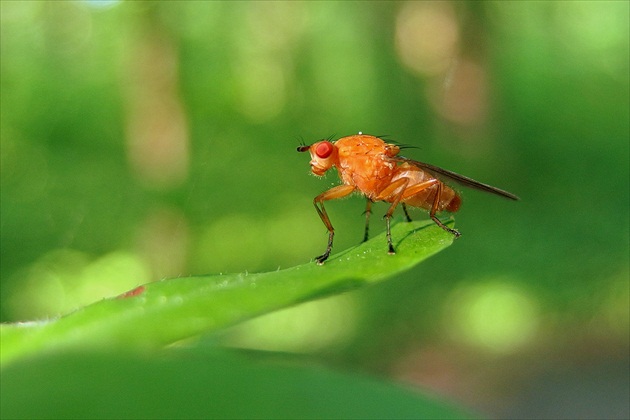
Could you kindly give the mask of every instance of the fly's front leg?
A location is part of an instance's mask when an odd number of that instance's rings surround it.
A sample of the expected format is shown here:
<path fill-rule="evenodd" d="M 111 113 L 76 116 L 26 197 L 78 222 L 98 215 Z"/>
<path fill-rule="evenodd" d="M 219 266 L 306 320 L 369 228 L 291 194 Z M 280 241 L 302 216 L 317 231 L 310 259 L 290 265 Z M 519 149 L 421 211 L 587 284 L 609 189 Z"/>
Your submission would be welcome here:
<path fill-rule="evenodd" d="M 325 253 L 315 258 L 316 262 L 321 265 L 328 259 L 333 245 L 334 229 L 325 210 L 323 202 L 325 201 L 344 197 L 350 194 L 354 191 L 355 187 L 348 185 L 342 185 L 333 188 L 315 197 L 313 203 L 322 221 L 328 229 L 329 237 L 327 247 Z"/>
<path fill-rule="evenodd" d="M 363 242 L 367 241 L 369 237 L 369 218 L 370 220 L 372 201 L 368 198 L 367 197 L 366 211 L 365 209 L 366 221 Z"/>

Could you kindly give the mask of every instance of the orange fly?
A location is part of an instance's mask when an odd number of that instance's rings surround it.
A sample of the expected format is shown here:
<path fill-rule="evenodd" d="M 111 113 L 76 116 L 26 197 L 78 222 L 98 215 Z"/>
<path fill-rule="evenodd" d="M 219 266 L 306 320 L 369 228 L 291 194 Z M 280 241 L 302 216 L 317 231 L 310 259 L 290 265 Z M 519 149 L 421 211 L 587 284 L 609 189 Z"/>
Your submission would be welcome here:
<path fill-rule="evenodd" d="M 443 183 L 440 179 L 451 180 L 463 185 L 518 201 L 517 196 L 505 191 L 438 167 L 399 156 L 400 147 L 395 144 L 387 143 L 378 137 L 360 134 L 344 137 L 336 141 L 322 140 L 309 146 L 303 145 L 296 149 L 300 152 L 309 151 L 311 156 L 310 166 L 314 175 L 321 176 L 334 166 L 337 170 L 343 184 L 332 188 L 314 198 L 314 204 L 318 214 L 328 230 L 329 236 L 326 251 L 315 259 L 318 264 L 323 264 L 329 256 L 333 245 L 334 229 L 324 207 L 324 201 L 345 197 L 356 191 L 364 195 L 367 199 L 364 241 L 368 239 L 368 228 L 372 202 L 383 201 L 391 204 L 385 216 L 387 232 L 388 252 L 394 254 L 390 228 L 390 219 L 398 204 L 402 204 L 407 220 L 411 220 L 407 212 L 406 205 L 426 209 L 434 222 L 443 229 L 457 237 L 461 236 L 459 232 L 446 226 L 435 215 L 441 211 L 455 212 L 459 209 L 461 202 L 459 195 L 451 188 Z"/>

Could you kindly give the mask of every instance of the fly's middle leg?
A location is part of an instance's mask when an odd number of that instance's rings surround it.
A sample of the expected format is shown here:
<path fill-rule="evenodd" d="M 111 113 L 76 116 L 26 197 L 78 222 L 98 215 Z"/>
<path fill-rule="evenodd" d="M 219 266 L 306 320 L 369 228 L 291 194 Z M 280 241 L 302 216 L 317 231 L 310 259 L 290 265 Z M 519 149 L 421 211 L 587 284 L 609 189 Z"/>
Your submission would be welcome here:
<path fill-rule="evenodd" d="M 377 199 L 392 203 L 391 204 L 385 216 L 386 222 L 386 232 L 388 247 L 388 254 L 395 254 L 395 250 L 393 246 L 391 235 L 391 229 L 390 225 L 392 214 L 399 203 L 409 182 L 409 178 L 401 178 L 393 182 L 378 195 Z"/>
<path fill-rule="evenodd" d="M 408 212 L 408 210 L 406 205 L 403 201 L 403 203 L 401 203 L 407 222 L 411 222 L 412 220 Z"/>
<path fill-rule="evenodd" d="M 368 198 L 367 197 L 367 201 L 365 213 L 366 217 L 366 221 L 363 240 L 362 242 L 366 242 L 368 240 L 369 236 L 369 218 L 370 220 L 372 201 Z"/>

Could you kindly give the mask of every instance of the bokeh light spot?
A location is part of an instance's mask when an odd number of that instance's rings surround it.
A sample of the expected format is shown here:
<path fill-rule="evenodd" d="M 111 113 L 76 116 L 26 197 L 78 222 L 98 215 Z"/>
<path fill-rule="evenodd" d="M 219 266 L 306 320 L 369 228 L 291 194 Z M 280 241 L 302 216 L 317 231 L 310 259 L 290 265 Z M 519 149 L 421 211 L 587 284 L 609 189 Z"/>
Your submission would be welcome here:
<path fill-rule="evenodd" d="M 89 6 L 98 9 L 103 9 L 115 6 L 116 5 L 122 1 L 120 0 L 85 0 L 85 3 Z"/>
<path fill-rule="evenodd" d="M 612 279 L 610 286 L 606 291 L 607 295 L 604 301 L 603 312 L 609 328 L 621 337 L 626 340 L 630 334 L 630 284 L 628 272 L 624 270 L 618 278 Z"/>
<path fill-rule="evenodd" d="M 134 254 L 122 251 L 116 251 L 105 255 L 93 261 L 85 254 L 76 250 L 58 249 L 49 252 L 27 268 L 17 273 L 13 283 L 21 285 L 11 290 L 8 300 L 8 311 L 12 319 L 25 320 L 48 318 L 61 315 L 104 298 L 115 296 L 141 284 L 149 282 L 149 269 L 143 261 Z"/>
<path fill-rule="evenodd" d="M 524 346 L 536 333 L 539 321 L 538 312 L 533 299 L 529 296 L 527 292 L 508 281 L 493 281 L 458 288 L 453 292 L 447 305 L 445 315 L 452 338 L 494 353 L 507 353 L 515 351 Z"/>
<path fill-rule="evenodd" d="M 485 68 L 470 59 L 460 59 L 449 71 L 448 83 L 432 83 L 428 92 L 428 98 L 442 117 L 459 124 L 466 125 L 476 125 L 485 121 L 488 109 L 488 92 Z"/>
<path fill-rule="evenodd" d="M 216 220 L 203 229 L 197 240 L 195 259 L 201 263 L 196 270 L 207 273 L 218 273 L 268 270 L 299 263 L 305 263 L 320 250 L 325 230 L 316 218 L 305 223 L 303 208 L 299 204 L 311 202 L 312 197 L 288 195 L 277 200 L 284 203 L 282 212 L 266 217 L 255 218 L 245 214 L 232 214 Z"/>
<path fill-rule="evenodd" d="M 311 353 L 342 344 L 352 336 L 358 318 L 356 301 L 349 294 L 337 297 L 311 302 L 265 315 L 244 323 L 232 329 L 226 337 L 226 343 L 232 346 L 262 350 L 301 353 Z"/>
<path fill-rule="evenodd" d="M 423 76 L 440 74 L 448 69 L 457 53 L 459 37 L 459 30 L 457 21 L 451 5 L 445 2 L 408 2 L 402 7 L 397 16 L 395 37 L 396 49 L 401 60 L 406 66 Z"/>

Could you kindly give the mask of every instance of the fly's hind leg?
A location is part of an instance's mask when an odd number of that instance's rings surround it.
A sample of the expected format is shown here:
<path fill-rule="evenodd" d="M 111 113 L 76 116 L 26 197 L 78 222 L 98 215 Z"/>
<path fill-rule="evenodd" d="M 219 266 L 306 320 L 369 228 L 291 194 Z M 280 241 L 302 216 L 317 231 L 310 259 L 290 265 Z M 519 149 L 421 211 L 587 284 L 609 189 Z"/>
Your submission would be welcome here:
<path fill-rule="evenodd" d="M 439 204 L 441 196 L 442 190 L 442 183 L 438 182 L 437 185 L 437 189 L 430 213 L 430 218 L 440 227 L 446 231 L 452 234 L 457 238 L 461 236 L 460 232 L 454 229 L 448 227 L 441 222 L 435 214 L 436 214 Z"/>
<path fill-rule="evenodd" d="M 460 232 L 450 228 L 445 225 L 437 218 L 436 214 L 438 210 L 441 197 L 443 184 L 435 178 L 427 181 L 414 185 L 406 189 L 401 199 L 406 199 L 420 192 L 429 188 L 436 188 L 436 192 L 429 215 L 432 220 L 441 228 L 457 237 L 461 236 Z"/>

